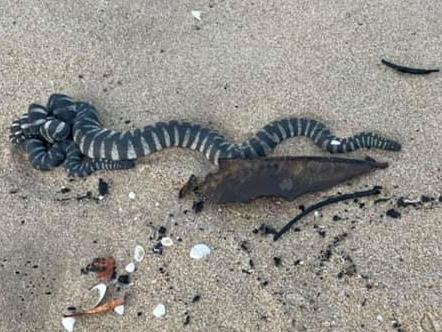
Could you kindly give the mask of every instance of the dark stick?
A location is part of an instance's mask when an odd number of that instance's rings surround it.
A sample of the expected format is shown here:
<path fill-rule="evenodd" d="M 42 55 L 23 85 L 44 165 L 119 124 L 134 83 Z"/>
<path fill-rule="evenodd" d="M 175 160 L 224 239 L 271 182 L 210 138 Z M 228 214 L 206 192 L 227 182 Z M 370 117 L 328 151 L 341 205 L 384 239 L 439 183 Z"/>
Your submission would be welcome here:
<path fill-rule="evenodd" d="M 273 240 L 276 241 L 285 233 L 296 223 L 305 216 L 314 211 L 322 207 L 339 202 L 351 199 L 364 197 L 373 195 L 377 195 L 381 193 L 381 186 L 376 186 L 369 190 L 345 194 L 328 198 L 320 202 L 310 206 L 285 225 L 282 229 L 275 234 Z"/>
<path fill-rule="evenodd" d="M 395 64 L 383 59 L 380 61 L 385 65 L 389 67 L 404 73 L 406 73 L 418 75 L 422 75 L 429 74 L 435 72 L 439 72 L 439 69 L 423 69 L 407 67 Z"/>

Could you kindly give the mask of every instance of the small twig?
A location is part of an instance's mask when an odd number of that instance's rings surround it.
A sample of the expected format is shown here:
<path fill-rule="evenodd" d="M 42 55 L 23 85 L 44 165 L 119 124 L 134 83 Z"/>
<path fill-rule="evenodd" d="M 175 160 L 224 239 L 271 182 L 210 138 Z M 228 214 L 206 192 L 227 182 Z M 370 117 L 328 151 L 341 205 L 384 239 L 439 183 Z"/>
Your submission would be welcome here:
<path fill-rule="evenodd" d="M 398 71 L 405 73 L 413 74 L 418 75 L 424 75 L 429 74 L 435 72 L 439 72 L 439 69 L 423 69 L 407 67 L 395 64 L 386 60 L 382 59 L 381 62 L 385 65 Z"/>
<path fill-rule="evenodd" d="M 339 202 L 351 199 L 364 197 L 373 195 L 377 195 L 381 193 L 381 186 L 376 186 L 369 190 L 368 190 L 351 193 L 341 195 L 328 198 L 320 202 L 315 204 L 308 207 L 288 223 L 279 231 L 275 234 L 273 240 L 276 241 L 285 233 L 296 223 L 305 216 L 314 211 L 325 206 Z"/>

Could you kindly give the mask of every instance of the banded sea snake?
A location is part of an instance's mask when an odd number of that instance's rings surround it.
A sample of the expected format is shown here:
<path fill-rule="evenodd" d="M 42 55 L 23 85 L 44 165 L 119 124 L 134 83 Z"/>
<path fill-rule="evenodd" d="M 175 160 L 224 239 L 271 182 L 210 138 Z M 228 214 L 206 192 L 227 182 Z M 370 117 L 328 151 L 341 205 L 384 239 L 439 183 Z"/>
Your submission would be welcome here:
<path fill-rule="evenodd" d="M 316 120 L 307 118 L 286 118 L 274 121 L 266 125 L 251 138 L 241 143 L 232 143 L 217 131 L 189 122 L 172 120 L 167 122 L 158 122 L 154 124 L 128 131 L 117 131 L 103 127 L 98 113 L 94 106 L 85 102 L 76 102 L 66 95 L 52 94 L 46 107 L 36 104 L 31 104 L 27 113 L 10 125 L 10 139 L 12 143 L 23 146 L 33 167 L 40 170 L 49 170 L 64 163 L 70 176 L 86 176 L 98 170 L 127 169 L 135 166 L 134 160 L 169 147 L 189 148 L 203 153 L 207 159 L 217 165 L 220 158 L 252 158 L 265 156 L 272 152 L 281 141 L 298 136 L 308 137 L 321 148 L 332 153 L 342 153 L 349 152 L 362 148 L 377 148 L 385 150 L 398 151 L 402 148 L 398 142 L 370 132 L 362 132 L 347 138 L 338 138 L 322 123 Z M 85 155 L 91 160 L 83 160 Z"/>

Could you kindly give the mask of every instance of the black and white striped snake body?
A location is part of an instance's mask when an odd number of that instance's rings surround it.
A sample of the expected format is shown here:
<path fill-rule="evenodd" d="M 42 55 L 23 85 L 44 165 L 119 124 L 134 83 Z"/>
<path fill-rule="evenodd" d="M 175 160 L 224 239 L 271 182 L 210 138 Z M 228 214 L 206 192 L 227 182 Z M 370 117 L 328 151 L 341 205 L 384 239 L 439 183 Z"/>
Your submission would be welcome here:
<path fill-rule="evenodd" d="M 402 148 L 399 143 L 376 134 L 365 132 L 343 139 L 333 135 L 323 123 L 312 119 L 304 118 L 288 118 L 272 122 L 264 127 L 253 137 L 239 144 L 232 143 L 217 131 L 193 123 L 177 121 L 162 122 L 128 131 L 119 131 L 103 128 L 98 113 L 93 106 L 86 103 L 79 103 L 78 113 L 73 127 L 74 141 L 80 148 L 81 152 L 91 158 L 102 158 L 114 160 L 136 159 L 169 147 L 178 147 L 187 148 L 201 152 L 211 161 L 217 165 L 219 158 L 252 158 L 265 156 L 272 152 L 280 142 L 286 139 L 298 136 L 310 137 L 316 145 L 332 153 L 341 153 L 350 152 L 360 148 L 377 148 L 387 150 L 398 151 Z"/>
<path fill-rule="evenodd" d="M 104 128 L 97 111 L 91 104 L 84 102 L 74 102 L 70 97 L 55 93 L 49 99 L 46 117 L 43 116 L 44 107 L 33 104 L 27 115 L 14 122 L 11 126 L 11 142 L 24 143 L 34 168 L 47 169 L 55 167 L 63 162 L 69 170 L 84 168 L 80 171 L 71 171 L 72 175 L 85 176 L 99 169 L 119 169 L 133 167 L 134 160 L 170 147 L 188 148 L 203 153 L 207 159 L 216 164 L 220 158 L 253 158 L 266 156 L 274 150 L 279 143 L 286 139 L 298 136 L 308 137 L 321 148 L 332 153 L 345 153 L 361 148 L 376 148 L 398 152 L 402 146 L 394 141 L 373 133 L 365 132 L 346 138 L 340 138 L 332 134 L 323 123 L 310 118 L 288 118 L 271 122 L 260 130 L 251 138 L 241 143 L 232 143 L 217 131 L 189 122 L 172 120 L 167 122 L 158 122 L 154 124 L 128 131 L 120 131 Z M 49 150 L 45 150 L 46 158 L 42 153 L 42 147 L 50 144 Z M 82 162 L 82 155 L 89 157 L 92 161 Z M 64 152 L 66 159 L 61 156 Z"/>

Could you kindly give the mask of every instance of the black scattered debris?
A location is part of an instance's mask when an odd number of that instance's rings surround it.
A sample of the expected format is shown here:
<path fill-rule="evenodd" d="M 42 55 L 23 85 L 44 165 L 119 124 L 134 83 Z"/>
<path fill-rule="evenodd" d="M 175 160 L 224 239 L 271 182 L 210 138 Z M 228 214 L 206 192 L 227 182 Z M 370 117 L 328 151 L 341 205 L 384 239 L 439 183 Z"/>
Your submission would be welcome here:
<path fill-rule="evenodd" d="M 198 213 L 202 211 L 204 207 L 204 201 L 197 201 L 195 202 L 194 202 L 192 206 L 192 210 L 196 213 Z"/>
<path fill-rule="evenodd" d="M 255 265 L 254 264 L 253 260 L 251 258 L 249 261 L 250 268 L 252 268 L 253 269 Z"/>
<path fill-rule="evenodd" d="M 299 214 L 287 224 L 278 232 L 274 236 L 274 241 L 276 241 L 285 233 L 297 222 L 305 216 L 314 211 L 327 205 L 333 204 L 339 202 L 351 199 L 369 196 L 373 195 L 377 195 L 381 193 L 381 186 L 376 186 L 369 190 L 361 191 L 328 198 L 320 202 L 310 206 L 303 211 L 303 212 Z"/>
<path fill-rule="evenodd" d="M 186 314 L 185 319 L 183 323 L 184 326 L 188 325 L 190 322 L 190 316 L 187 311 L 185 314 L 185 316 Z"/>
<path fill-rule="evenodd" d="M 386 213 L 386 215 L 394 219 L 397 219 L 401 217 L 401 213 L 396 210 L 392 208 L 393 209 L 389 209 Z"/>
<path fill-rule="evenodd" d="M 18 189 L 10 189 L 9 192 L 9 194 L 14 194 L 18 193 Z"/>
<path fill-rule="evenodd" d="M 118 276 L 118 279 L 117 279 L 119 283 L 127 285 L 130 283 L 130 276 L 127 274 L 122 275 Z"/>
<path fill-rule="evenodd" d="M 106 182 L 101 178 L 99 178 L 98 187 L 99 197 L 100 197 L 104 198 L 109 192 L 109 186 L 107 182 Z"/>
<path fill-rule="evenodd" d="M 60 191 L 61 194 L 69 193 L 71 190 L 71 189 L 66 187 L 62 187 Z"/>
<path fill-rule="evenodd" d="M 131 120 L 125 120 L 124 123 L 126 124 L 130 124 L 131 122 Z"/>
<path fill-rule="evenodd" d="M 158 242 L 158 243 L 154 245 L 152 251 L 153 249 L 153 253 L 157 254 L 162 255 L 163 251 L 163 246 L 161 242 Z"/>
<path fill-rule="evenodd" d="M 338 215 L 334 215 L 333 217 L 333 221 L 338 221 L 343 219 L 339 216 Z"/>
<path fill-rule="evenodd" d="M 434 198 L 429 197 L 424 195 L 422 195 L 421 198 L 421 202 L 423 203 L 427 203 L 435 200 L 434 199 Z"/>
<path fill-rule="evenodd" d="M 66 308 L 68 309 L 66 310 L 71 311 L 77 311 L 77 308 L 74 306 L 70 306 Z"/>
<path fill-rule="evenodd" d="M 56 198 L 55 201 L 59 201 L 60 202 L 74 200 L 80 201 L 85 200 L 94 200 L 98 202 L 99 200 L 98 198 L 93 196 L 91 191 L 87 191 L 85 194 L 81 195 L 81 194 L 74 197 L 68 197 Z"/>
<path fill-rule="evenodd" d="M 199 295 L 195 295 L 192 300 L 192 303 L 194 303 L 198 302 L 201 298 L 201 296 Z"/>
<path fill-rule="evenodd" d="M 390 198 L 378 198 L 380 199 L 376 199 L 374 202 L 374 204 L 377 204 L 390 201 Z"/>
<path fill-rule="evenodd" d="M 277 234 L 277 230 L 272 226 L 267 224 L 261 224 L 259 228 L 260 229 L 254 229 L 253 232 L 255 234 L 259 233 L 262 235 Z"/>
<path fill-rule="evenodd" d="M 163 226 L 160 226 L 158 230 L 158 240 L 162 239 L 166 234 L 167 230 L 167 228 Z"/>
<path fill-rule="evenodd" d="M 418 75 L 424 75 L 441 71 L 438 69 L 426 69 L 407 67 L 395 64 L 391 62 L 384 59 L 380 61 L 385 65 L 396 70 L 400 72 Z"/>
<path fill-rule="evenodd" d="M 138 312 L 137 313 L 138 318 L 139 317 L 143 315 L 143 313 L 144 312 L 140 311 Z"/>
<path fill-rule="evenodd" d="M 280 257 L 273 257 L 274 264 L 276 267 L 280 267 L 282 263 L 282 261 Z"/>
<path fill-rule="evenodd" d="M 294 263 L 294 266 L 300 265 L 302 261 L 301 259 L 297 259 Z"/>
<path fill-rule="evenodd" d="M 250 253 L 250 243 L 247 241 L 241 241 L 240 246 L 240 248 L 246 252 L 246 253 Z"/>
<path fill-rule="evenodd" d="M 318 229 L 317 231 L 318 235 L 322 237 L 323 238 L 327 237 L 326 236 L 326 231 L 323 229 Z"/>

